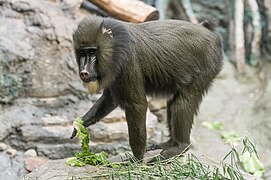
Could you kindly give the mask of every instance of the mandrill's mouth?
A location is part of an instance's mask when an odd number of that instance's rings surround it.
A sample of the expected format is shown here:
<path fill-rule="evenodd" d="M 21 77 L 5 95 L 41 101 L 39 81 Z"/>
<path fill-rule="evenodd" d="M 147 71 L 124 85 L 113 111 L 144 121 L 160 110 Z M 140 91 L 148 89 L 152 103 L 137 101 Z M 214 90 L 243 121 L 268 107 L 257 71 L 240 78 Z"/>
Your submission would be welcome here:
<path fill-rule="evenodd" d="M 98 80 L 98 76 L 88 77 L 89 78 L 81 77 L 80 75 L 81 80 L 86 83 L 90 82 L 94 82 L 94 81 Z"/>

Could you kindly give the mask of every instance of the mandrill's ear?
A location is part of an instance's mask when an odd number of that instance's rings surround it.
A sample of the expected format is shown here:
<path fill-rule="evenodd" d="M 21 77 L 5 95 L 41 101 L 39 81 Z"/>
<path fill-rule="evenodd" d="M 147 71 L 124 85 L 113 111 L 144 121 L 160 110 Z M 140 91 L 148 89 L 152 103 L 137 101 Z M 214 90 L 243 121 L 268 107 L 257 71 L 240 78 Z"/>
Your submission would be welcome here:
<path fill-rule="evenodd" d="M 113 38 L 113 33 L 111 29 L 109 27 L 108 29 L 104 27 L 102 27 L 102 33 L 107 35 L 111 38 Z"/>

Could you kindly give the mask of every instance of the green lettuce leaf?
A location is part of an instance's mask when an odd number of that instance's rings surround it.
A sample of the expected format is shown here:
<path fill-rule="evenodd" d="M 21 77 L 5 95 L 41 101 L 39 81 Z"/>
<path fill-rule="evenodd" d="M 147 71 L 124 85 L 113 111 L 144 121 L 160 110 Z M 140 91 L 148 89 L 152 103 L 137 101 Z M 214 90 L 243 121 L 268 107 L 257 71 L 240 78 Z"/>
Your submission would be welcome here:
<path fill-rule="evenodd" d="M 110 165 L 110 162 L 108 161 L 106 152 L 102 151 L 102 152 L 97 154 L 93 153 L 89 147 L 89 140 L 90 142 L 89 136 L 89 132 L 86 127 L 83 126 L 83 120 L 80 118 L 76 118 L 76 119 L 73 123 L 73 124 L 77 131 L 76 138 L 77 136 L 80 140 L 81 144 L 81 149 L 82 151 L 78 153 L 76 153 L 75 157 L 74 157 L 67 159 L 66 164 L 70 165 L 71 166 L 84 166 L 88 164 L 91 165 L 95 166 L 98 165 Z"/>

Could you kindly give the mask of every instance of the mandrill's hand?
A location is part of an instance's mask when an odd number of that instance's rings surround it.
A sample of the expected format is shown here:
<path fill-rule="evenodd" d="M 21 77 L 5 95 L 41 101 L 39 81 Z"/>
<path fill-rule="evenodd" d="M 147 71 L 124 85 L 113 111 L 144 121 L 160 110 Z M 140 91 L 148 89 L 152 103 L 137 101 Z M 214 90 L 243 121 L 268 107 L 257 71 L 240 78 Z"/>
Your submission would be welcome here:
<path fill-rule="evenodd" d="M 96 123 L 96 121 L 94 121 L 89 118 L 91 120 L 86 121 L 85 118 L 86 120 L 88 116 L 87 115 L 89 114 L 87 114 L 81 118 L 75 118 L 77 119 L 73 122 L 74 128 L 72 134 L 70 138 L 71 139 L 75 138 L 77 134 L 77 133 L 79 129 L 79 134 L 85 127 L 89 127 L 88 126 Z"/>
<path fill-rule="evenodd" d="M 73 123 L 74 128 L 71 136 L 70 139 L 72 139 L 76 137 L 77 133 L 82 133 L 80 132 L 84 131 L 85 127 L 83 118 L 79 117 L 78 118 L 77 117 Z"/>
<path fill-rule="evenodd" d="M 76 134 L 77 134 L 77 130 L 78 129 L 74 128 L 72 134 L 70 138 L 71 139 L 75 138 Z"/>

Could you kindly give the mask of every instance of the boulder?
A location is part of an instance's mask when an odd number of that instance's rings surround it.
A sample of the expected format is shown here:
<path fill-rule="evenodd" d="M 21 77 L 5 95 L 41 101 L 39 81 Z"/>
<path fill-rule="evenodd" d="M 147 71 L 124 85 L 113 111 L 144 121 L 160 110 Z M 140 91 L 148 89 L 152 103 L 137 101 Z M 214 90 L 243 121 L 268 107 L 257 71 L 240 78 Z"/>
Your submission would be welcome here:
<path fill-rule="evenodd" d="M 21 180 L 43 179 L 52 179 L 56 180 L 71 179 L 96 179 L 95 176 L 103 175 L 101 170 L 106 170 L 106 167 L 100 168 L 102 167 L 88 165 L 81 167 L 73 167 L 66 164 L 66 159 L 61 159 L 59 160 L 52 160 L 42 165 L 36 169 L 35 169 L 30 173 L 21 178 Z M 126 152 L 128 153 L 122 153 L 109 159 L 110 162 L 122 162 L 127 160 L 127 154 L 131 157 L 131 153 Z M 146 153 L 146 157 L 145 159 L 146 161 L 150 159 L 159 154 L 160 150 L 156 150 L 156 151 Z M 110 168 L 107 170 L 110 171 Z"/>
<path fill-rule="evenodd" d="M 3 151 L 7 149 L 7 145 L 4 143 L 0 143 L 0 151 Z"/>
<path fill-rule="evenodd" d="M 37 157 L 37 153 L 35 149 L 29 149 L 24 153 L 26 156 L 33 157 Z"/>
<path fill-rule="evenodd" d="M 29 157 L 25 159 L 25 169 L 29 171 L 30 172 L 31 172 L 35 169 L 48 162 L 49 160 L 44 158 L 36 157 Z"/>
<path fill-rule="evenodd" d="M 43 179 L 53 179 L 55 180 L 72 179 L 74 178 L 79 179 L 91 176 L 90 175 L 90 174 L 94 174 L 98 171 L 98 167 L 88 165 L 83 167 L 75 167 L 69 166 L 65 163 L 67 159 L 64 159 L 60 160 L 54 160 L 50 161 L 36 169 L 35 169 L 29 174 L 21 178 L 21 180 Z"/>

